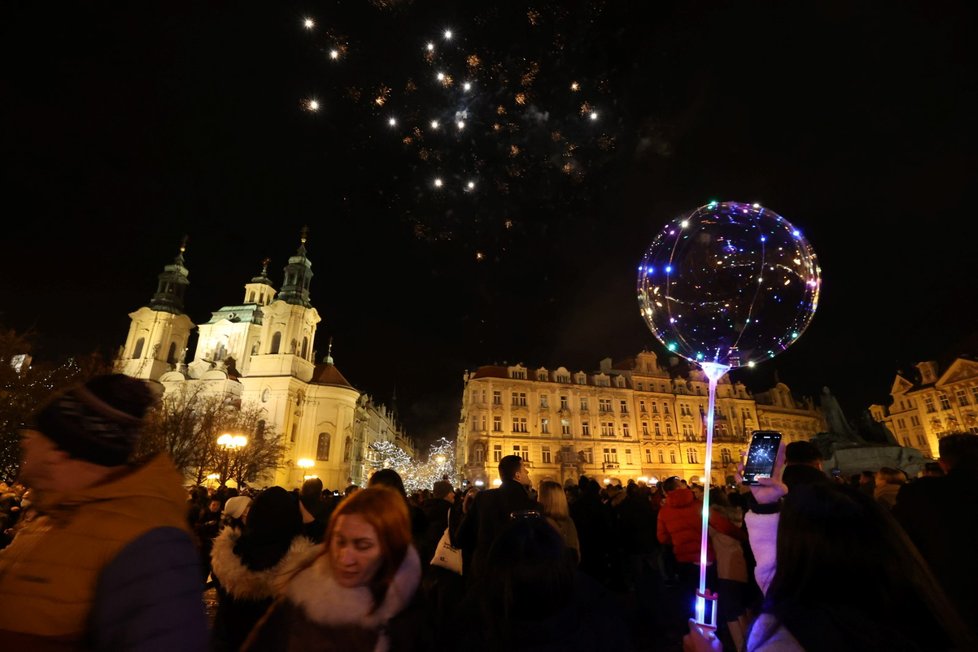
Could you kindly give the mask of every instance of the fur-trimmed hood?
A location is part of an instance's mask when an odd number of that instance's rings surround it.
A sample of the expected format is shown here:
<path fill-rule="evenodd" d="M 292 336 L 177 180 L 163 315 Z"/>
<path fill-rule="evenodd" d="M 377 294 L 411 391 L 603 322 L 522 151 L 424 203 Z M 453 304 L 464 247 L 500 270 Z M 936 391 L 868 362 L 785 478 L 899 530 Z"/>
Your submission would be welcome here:
<path fill-rule="evenodd" d="M 421 573 L 420 559 L 414 547 L 410 546 L 390 585 L 380 606 L 371 613 L 373 598 L 369 588 L 365 586 L 352 588 L 341 587 L 335 580 L 328 555 L 323 555 L 310 566 L 297 574 L 289 584 L 285 592 L 286 598 L 300 609 L 310 621 L 323 626 L 338 626 L 351 625 L 366 628 L 374 628 L 382 625 L 405 609 L 412 600 L 420 583 Z M 384 642 L 378 642 L 378 649 L 384 649 Z"/>
<path fill-rule="evenodd" d="M 212 570 L 224 589 L 236 599 L 259 600 L 281 595 L 292 576 L 323 551 L 323 547 L 302 536 L 294 538 L 289 549 L 280 561 L 273 567 L 258 571 L 248 568 L 234 552 L 234 547 L 241 535 L 240 531 L 232 527 L 226 527 L 214 541 L 211 557 Z"/>

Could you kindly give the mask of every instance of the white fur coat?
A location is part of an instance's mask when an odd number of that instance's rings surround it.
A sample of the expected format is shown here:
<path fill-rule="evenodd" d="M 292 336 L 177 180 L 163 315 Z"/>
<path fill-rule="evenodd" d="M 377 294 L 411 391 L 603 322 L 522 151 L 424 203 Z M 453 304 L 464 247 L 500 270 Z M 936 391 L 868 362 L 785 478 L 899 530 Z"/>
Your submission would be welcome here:
<path fill-rule="evenodd" d="M 371 613 L 373 598 L 369 588 L 365 586 L 352 588 L 341 587 L 335 580 L 328 555 L 321 556 L 312 565 L 296 574 L 285 590 L 285 597 L 300 609 L 310 621 L 323 626 L 337 626 L 352 625 L 368 629 L 378 628 L 382 630 L 374 652 L 385 652 L 388 648 L 388 642 L 382 626 L 390 619 L 402 611 L 412 600 L 419 585 L 421 577 L 421 565 L 419 557 L 413 546 L 409 546 L 407 553 L 387 591 L 381 605 Z"/>
<path fill-rule="evenodd" d="M 265 570 L 255 571 L 245 566 L 233 550 L 241 535 L 241 531 L 227 526 L 214 541 L 211 557 L 212 570 L 224 589 L 236 599 L 257 600 L 281 595 L 289 581 L 297 571 L 310 563 L 324 548 L 322 544 L 318 545 L 300 535 L 293 540 L 289 549 L 280 561 L 274 566 Z"/>

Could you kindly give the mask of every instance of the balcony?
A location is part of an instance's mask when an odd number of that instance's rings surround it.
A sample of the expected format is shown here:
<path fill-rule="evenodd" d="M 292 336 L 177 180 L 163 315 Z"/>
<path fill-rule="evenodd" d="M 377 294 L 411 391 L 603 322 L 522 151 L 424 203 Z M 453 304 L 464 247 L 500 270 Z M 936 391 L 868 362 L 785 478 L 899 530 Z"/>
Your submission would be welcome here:
<path fill-rule="evenodd" d="M 621 468 L 618 462 L 604 462 L 601 468 L 605 471 L 617 471 Z"/>

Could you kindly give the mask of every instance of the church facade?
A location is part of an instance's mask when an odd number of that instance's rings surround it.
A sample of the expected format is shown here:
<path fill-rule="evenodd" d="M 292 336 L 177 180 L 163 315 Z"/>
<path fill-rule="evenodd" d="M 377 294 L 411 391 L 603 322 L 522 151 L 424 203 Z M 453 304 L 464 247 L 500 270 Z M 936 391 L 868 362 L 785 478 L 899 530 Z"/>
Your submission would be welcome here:
<path fill-rule="evenodd" d="M 392 414 L 353 387 L 334 364 L 330 354 L 316 364 L 314 342 L 321 317 L 308 298 L 313 275 L 304 233 L 299 247 L 284 269 L 284 281 L 278 290 L 268 275 L 268 260 L 264 261 L 261 272 L 244 285 L 241 303 L 220 307 L 207 322 L 196 327 L 184 312 L 184 296 L 190 281 L 182 244 L 178 257 L 159 274 L 157 290 L 148 304 L 131 313 L 129 333 L 116 362 L 116 369 L 128 375 L 162 383 L 166 394 L 190 385 L 202 385 L 205 391 L 260 406 L 265 416 L 264 427 L 272 427 L 288 446 L 284 461 L 265 481 L 289 488 L 300 485 L 304 476 L 318 476 L 328 488 L 341 489 L 351 483 L 364 484 L 369 468 L 369 444 L 383 439 L 402 444 L 409 441 L 397 425 Z M 199 331 L 191 363 L 185 362 L 192 329 Z"/>

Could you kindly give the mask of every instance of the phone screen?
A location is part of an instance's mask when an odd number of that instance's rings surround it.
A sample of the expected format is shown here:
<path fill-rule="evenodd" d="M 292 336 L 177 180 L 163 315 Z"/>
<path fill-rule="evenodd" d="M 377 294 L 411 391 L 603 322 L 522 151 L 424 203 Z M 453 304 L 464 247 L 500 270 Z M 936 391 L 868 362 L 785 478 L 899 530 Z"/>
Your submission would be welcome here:
<path fill-rule="evenodd" d="M 757 479 L 763 477 L 768 478 L 772 476 L 782 435 L 774 431 L 755 431 L 752 437 L 743 474 L 743 484 L 757 484 Z"/>

